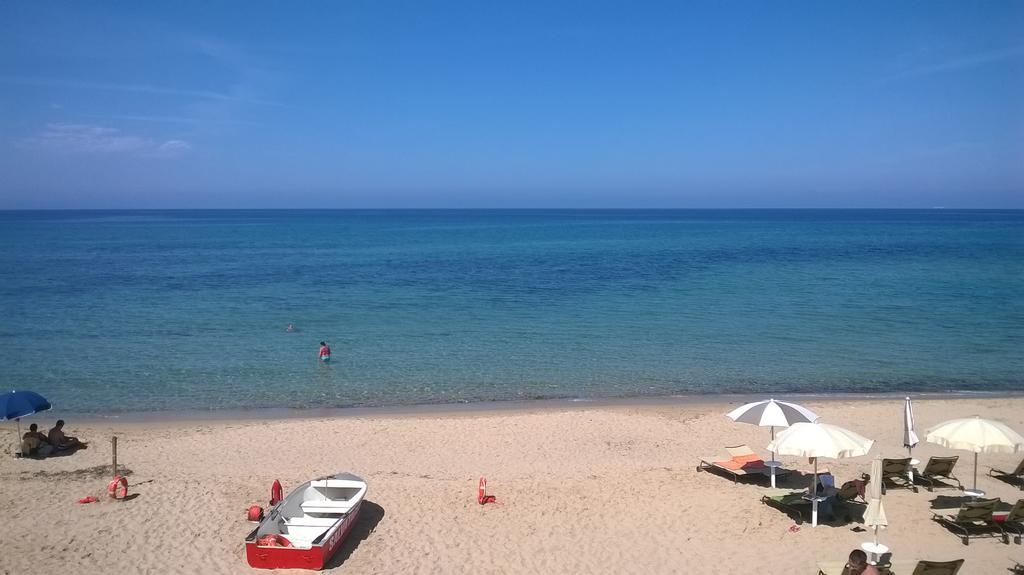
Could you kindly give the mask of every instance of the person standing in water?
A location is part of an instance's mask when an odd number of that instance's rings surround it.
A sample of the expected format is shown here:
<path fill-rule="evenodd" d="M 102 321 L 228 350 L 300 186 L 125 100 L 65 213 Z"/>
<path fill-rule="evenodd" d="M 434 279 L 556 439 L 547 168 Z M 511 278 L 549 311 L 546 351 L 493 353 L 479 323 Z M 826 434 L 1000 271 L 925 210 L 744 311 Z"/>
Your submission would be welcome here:
<path fill-rule="evenodd" d="M 331 357 L 331 351 L 329 346 L 323 341 L 320 342 L 319 358 L 321 361 L 326 362 L 330 361 Z"/>

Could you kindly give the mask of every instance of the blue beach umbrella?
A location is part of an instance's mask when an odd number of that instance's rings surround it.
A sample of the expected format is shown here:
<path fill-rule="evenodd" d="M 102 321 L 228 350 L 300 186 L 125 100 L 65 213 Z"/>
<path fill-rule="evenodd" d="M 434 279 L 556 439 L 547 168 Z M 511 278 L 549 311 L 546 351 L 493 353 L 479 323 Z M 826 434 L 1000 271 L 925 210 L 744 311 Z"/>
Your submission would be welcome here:
<path fill-rule="evenodd" d="M 17 391 L 13 390 L 9 393 L 0 395 L 0 419 L 5 420 L 9 420 L 14 419 L 18 425 L 18 440 L 21 441 L 20 426 L 20 418 L 39 412 L 51 409 L 50 402 L 37 393 L 29 391 Z"/>

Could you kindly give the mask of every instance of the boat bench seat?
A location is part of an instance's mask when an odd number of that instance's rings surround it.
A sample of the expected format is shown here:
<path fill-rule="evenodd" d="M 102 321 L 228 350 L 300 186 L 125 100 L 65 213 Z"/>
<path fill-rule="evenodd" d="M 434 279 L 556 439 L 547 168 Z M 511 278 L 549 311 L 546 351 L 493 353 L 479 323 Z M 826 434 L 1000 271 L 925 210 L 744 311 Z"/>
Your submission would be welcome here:
<path fill-rule="evenodd" d="M 340 501 L 322 500 L 320 501 L 306 501 L 301 504 L 301 510 L 305 513 L 340 514 L 348 513 L 354 504 L 350 501 Z"/>
<path fill-rule="evenodd" d="M 285 525 L 298 527 L 328 527 L 334 524 L 339 519 L 328 517 L 312 517 L 305 516 L 285 520 Z"/>

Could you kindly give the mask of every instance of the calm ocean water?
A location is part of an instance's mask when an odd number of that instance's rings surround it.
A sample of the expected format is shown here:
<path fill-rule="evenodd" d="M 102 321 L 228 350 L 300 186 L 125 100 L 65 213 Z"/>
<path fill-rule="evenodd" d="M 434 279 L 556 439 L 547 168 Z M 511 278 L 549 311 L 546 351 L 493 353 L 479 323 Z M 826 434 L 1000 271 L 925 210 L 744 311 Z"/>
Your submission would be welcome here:
<path fill-rule="evenodd" d="M 29 388 L 43 393 L 60 409 L 83 412 L 274 407 L 334 407 L 535 398 L 633 396 L 677 393 L 1022 390 L 1024 382 L 1024 211 L 723 210 L 557 211 L 162 211 L 0 212 L 0 388 Z M 325 367 L 315 359 L 322 338 L 332 345 L 335 362 Z"/>

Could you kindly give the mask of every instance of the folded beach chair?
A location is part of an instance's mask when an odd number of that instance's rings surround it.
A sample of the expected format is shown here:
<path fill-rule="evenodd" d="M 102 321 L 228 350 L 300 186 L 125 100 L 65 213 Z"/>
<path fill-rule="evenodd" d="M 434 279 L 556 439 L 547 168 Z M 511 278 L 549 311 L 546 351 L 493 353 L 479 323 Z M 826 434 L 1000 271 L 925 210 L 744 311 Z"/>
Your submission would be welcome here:
<path fill-rule="evenodd" d="M 726 459 L 717 459 L 710 457 L 701 459 L 697 467 L 697 471 L 709 470 L 729 476 L 736 482 L 741 478 L 750 477 L 758 479 L 764 479 L 770 477 L 771 469 L 764 465 L 764 461 L 746 445 L 725 447 L 730 457 Z M 777 477 L 789 474 L 789 470 L 777 468 L 776 473 Z"/>
<path fill-rule="evenodd" d="M 1009 539 L 1010 535 L 1014 535 L 1014 540 L 1017 544 L 1021 544 L 1024 533 L 1024 499 L 1019 499 L 1006 515 L 1000 514 L 994 514 L 993 518 L 1002 531 L 1004 543 L 1009 544 Z"/>
<path fill-rule="evenodd" d="M 884 484 L 911 489 L 917 493 L 917 488 L 910 479 L 910 475 L 912 468 L 911 463 L 911 457 L 890 459 L 886 458 L 882 459 L 882 480 Z"/>
<path fill-rule="evenodd" d="M 992 498 L 963 503 L 956 515 L 933 514 L 932 519 L 942 524 L 951 530 L 957 532 L 962 539 L 964 545 L 969 545 L 969 539 L 973 536 L 978 537 L 990 535 L 995 537 L 1004 535 L 1002 528 L 996 524 L 993 515 L 1000 503 L 1000 498 Z"/>
<path fill-rule="evenodd" d="M 991 476 L 1011 483 L 1016 482 L 1021 489 L 1024 490 L 1024 458 L 1021 461 L 1013 471 L 1009 472 L 1002 471 L 994 468 L 991 468 L 988 474 Z"/>
<path fill-rule="evenodd" d="M 931 457 L 927 463 L 923 471 L 915 475 L 915 479 L 928 483 L 927 489 L 930 493 L 933 489 L 937 480 L 950 481 L 956 482 L 959 489 L 964 489 L 961 483 L 952 473 L 959 456 L 950 456 L 948 457 Z"/>

